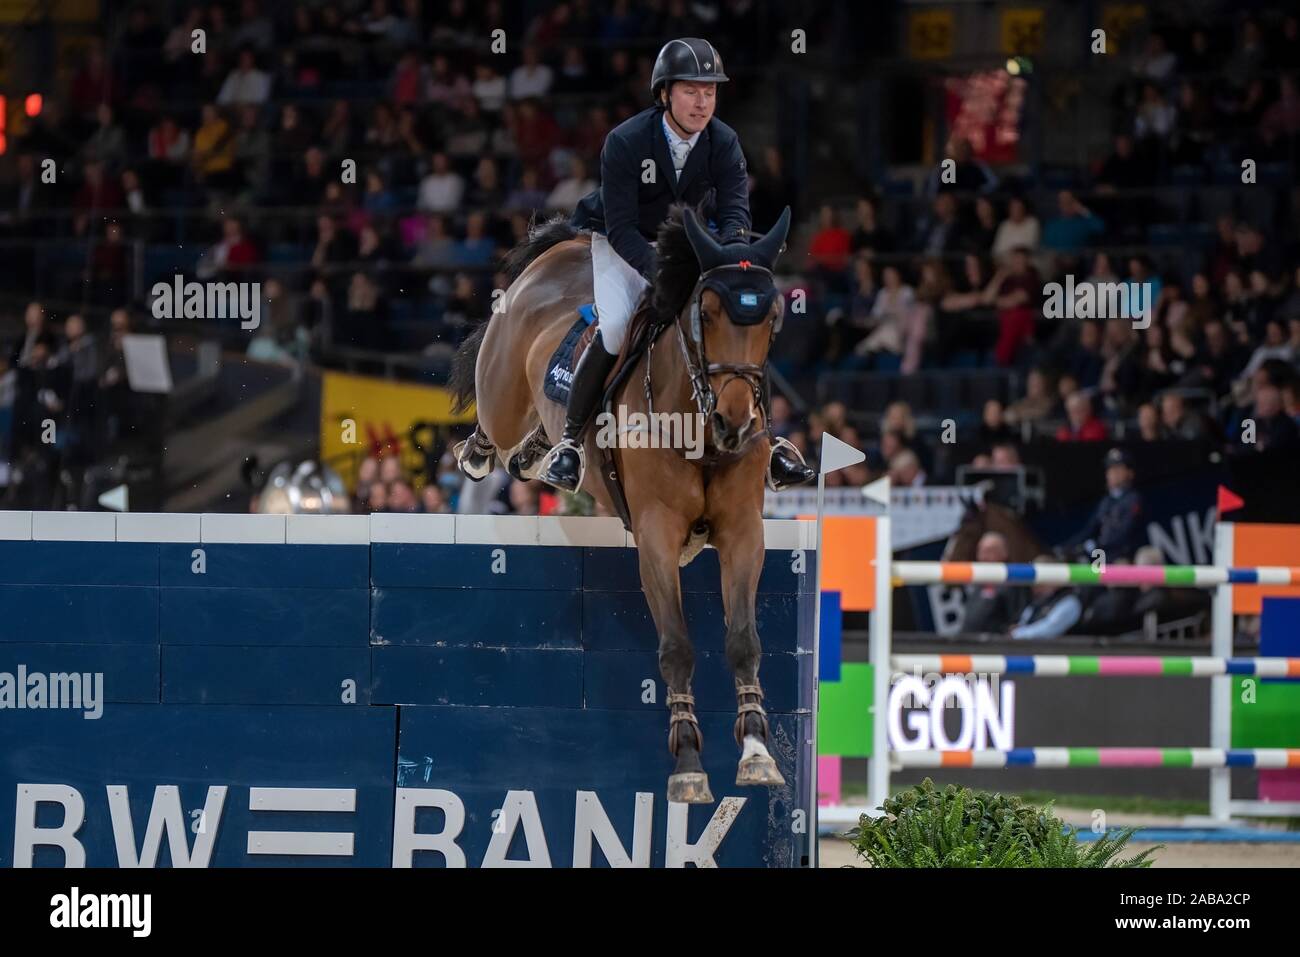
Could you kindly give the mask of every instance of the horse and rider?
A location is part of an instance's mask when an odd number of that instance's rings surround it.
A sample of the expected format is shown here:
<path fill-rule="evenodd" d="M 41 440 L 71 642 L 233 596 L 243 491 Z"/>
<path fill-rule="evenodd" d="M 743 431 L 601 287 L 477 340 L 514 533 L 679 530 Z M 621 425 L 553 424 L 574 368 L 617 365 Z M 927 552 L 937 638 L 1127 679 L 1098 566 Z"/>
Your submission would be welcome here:
<path fill-rule="evenodd" d="M 601 156 L 601 187 L 580 201 L 572 216 L 536 225 L 504 264 L 510 283 L 489 317 L 460 348 L 452 377 L 459 405 L 476 402 L 476 431 L 455 450 L 461 470 L 481 480 L 502 460 L 518 478 L 536 478 L 567 491 L 582 489 L 623 519 L 636 540 L 642 585 L 658 632 L 660 669 L 668 688 L 669 750 L 677 760 L 668 787 L 668 800 L 700 804 L 713 800 L 699 756 L 703 742 L 691 692 L 695 657 L 682 612 L 680 569 L 708 543 L 718 552 L 726 626 L 725 649 L 736 680 L 739 784 L 777 786 L 785 782 L 767 748 L 769 730 L 758 673 L 760 650 L 754 603 L 764 560 L 763 492 L 806 482 L 816 476 L 793 446 L 769 432 L 767 358 L 785 308 L 773 271 L 791 224 L 788 208 L 765 236 L 751 238 L 746 167 L 736 132 L 715 117 L 718 84 L 728 82 L 718 51 L 704 39 L 671 40 L 658 52 L 649 89 L 654 105 L 609 132 Z M 707 454 L 697 457 L 655 444 L 599 445 L 587 427 L 603 398 L 638 415 L 695 415 L 708 426 Z M 548 372 L 584 309 L 594 311 L 595 330 L 573 371 L 566 405 L 547 395 Z M 601 458 L 601 468 L 587 471 L 588 456 Z"/>

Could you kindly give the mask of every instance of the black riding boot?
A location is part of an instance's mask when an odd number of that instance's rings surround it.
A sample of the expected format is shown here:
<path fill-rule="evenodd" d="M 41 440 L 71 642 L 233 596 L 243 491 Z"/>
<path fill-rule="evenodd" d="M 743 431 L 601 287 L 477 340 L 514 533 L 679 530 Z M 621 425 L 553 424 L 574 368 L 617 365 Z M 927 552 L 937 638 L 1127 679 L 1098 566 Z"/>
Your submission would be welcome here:
<path fill-rule="evenodd" d="M 606 379 L 617 359 L 617 354 L 610 354 L 605 350 L 601 334 L 598 330 L 574 372 L 567 405 L 566 423 L 561 440 L 548 455 L 539 476 L 543 482 L 571 492 L 576 491 L 582 482 L 584 463 L 581 441 L 582 435 L 603 395 Z"/>

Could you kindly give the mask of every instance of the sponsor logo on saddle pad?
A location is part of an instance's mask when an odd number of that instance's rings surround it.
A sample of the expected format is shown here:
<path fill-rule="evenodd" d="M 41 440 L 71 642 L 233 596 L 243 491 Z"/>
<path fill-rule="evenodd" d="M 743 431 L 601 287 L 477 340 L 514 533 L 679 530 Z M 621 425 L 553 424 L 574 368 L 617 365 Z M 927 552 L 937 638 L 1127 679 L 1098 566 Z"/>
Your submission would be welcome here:
<path fill-rule="evenodd" d="M 602 412 L 596 418 L 597 428 L 596 441 L 599 448 L 643 448 L 683 450 L 687 459 L 694 460 L 702 457 L 704 448 L 705 416 L 701 413 L 671 412 L 648 412 L 630 411 L 620 403 L 616 413 Z"/>

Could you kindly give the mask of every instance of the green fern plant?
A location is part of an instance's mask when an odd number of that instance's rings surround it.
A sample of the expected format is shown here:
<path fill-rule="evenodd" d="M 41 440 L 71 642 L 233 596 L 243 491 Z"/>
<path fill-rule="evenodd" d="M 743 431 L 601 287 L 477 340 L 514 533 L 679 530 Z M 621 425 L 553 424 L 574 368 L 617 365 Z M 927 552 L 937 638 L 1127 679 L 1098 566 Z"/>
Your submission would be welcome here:
<path fill-rule="evenodd" d="M 947 785 L 940 791 L 928 777 L 923 783 L 884 801 L 882 817 L 863 816 L 848 837 L 858 853 L 874 867 L 1012 868 L 1150 867 L 1154 848 L 1130 858 L 1118 858 L 1135 831 L 1129 827 L 1086 844 L 1079 841 L 1077 831 L 1053 816 L 1051 803 L 1041 808 L 1023 802 L 1017 797 Z"/>

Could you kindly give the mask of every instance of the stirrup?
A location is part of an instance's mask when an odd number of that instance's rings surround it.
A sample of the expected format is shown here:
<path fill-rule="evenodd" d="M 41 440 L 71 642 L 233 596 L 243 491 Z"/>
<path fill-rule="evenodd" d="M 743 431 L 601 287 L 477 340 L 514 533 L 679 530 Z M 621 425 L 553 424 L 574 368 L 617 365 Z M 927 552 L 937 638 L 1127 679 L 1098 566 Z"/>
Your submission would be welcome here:
<path fill-rule="evenodd" d="M 577 454 L 579 463 L 577 480 L 575 490 L 581 488 L 585 475 L 585 450 L 584 443 L 580 440 L 576 441 L 566 438 L 563 438 L 550 449 L 542 461 L 537 474 L 544 482 L 561 451 L 567 449 L 572 450 Z"/>
<path fill-rule="evenodd" d="M 808 465 L 799 450 L 788 439 L 778 436 L 771 436 L 771 448 L 765 476 L 766 486 L 771 491 L 780 491 L 772 472 L 772 460 L 777 452 L 785 452 L 789 457 L 793 458 L 803 465 Z"/>

